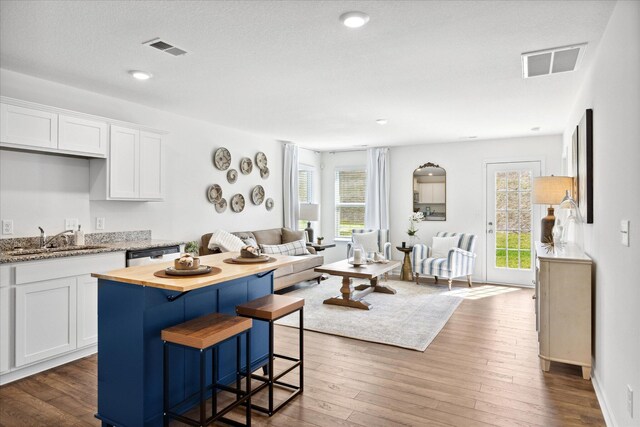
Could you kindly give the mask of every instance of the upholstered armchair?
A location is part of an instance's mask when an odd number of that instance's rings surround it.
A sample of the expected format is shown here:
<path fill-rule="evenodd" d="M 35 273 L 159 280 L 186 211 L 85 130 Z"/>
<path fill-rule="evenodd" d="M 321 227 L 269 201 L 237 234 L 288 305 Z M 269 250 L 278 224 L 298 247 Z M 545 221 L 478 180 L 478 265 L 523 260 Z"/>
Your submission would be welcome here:
<path fill-rule="evenodd" d="M 419 275 L 426 275 L 434 276 L 437 284 L 438 277 L 443 277 L 448 278 L 448 282 L 449 290 L 451 290 L 452 282 L 454 278 L 466 276 L 470 288 L 472 284 L 471 276 L 473 272 L 476 255 L 474 251 L 477 235 L 443 232 L 438 232 L 435 237 L 459 237 L 457 246 L 449 250 L 446 257 L 438 258 L 433 257 L 433 248 L 422 244 L 418 244 L 413 247 L 412 254 L 412 266 L 416 283 L 419 283 Z"/>
<path fill-rule="evenodd" d="M 376 238 L 377 246 L 377 251 L 370 251 L 374 248 L 365 248 L 367 251 L 367 257 L 373 257 L 373 252 L 378 252 L 382 253 L 387 260 L 391 260 L 391 252 L 390 233 L 388 229 L 381 229 L 377 230 L 373 229 L 352 229 L 352 241 L 347 244 L 347 258 L 349 253 L 352 246 L 354 240 L 353 235 L 358 234 L 366 233 L 377 232 Z"/>

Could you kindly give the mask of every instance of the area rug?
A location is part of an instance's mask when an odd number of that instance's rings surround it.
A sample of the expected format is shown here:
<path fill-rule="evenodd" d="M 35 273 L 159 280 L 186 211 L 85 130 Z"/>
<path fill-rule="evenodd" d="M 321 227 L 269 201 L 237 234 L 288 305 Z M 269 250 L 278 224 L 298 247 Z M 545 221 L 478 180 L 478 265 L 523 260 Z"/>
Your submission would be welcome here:
<path fill-rule="evenodd" d="M 457 287 L 451 293 L 446 285 L 417 285 L 412 282 L 390 280 L 382 283 L 396 289 L 396 295 L 380 293 L 369 293 L 364 299 L 372 305 L 370 310 L 366 310 L 323 304 L 323 300 L 340 294 L 341 277 L 331 277 L 319 284 L 307 284 L 285 295 L 305 298 L 304 317 L 304 329 L 324 333 L 391 345 L 419 351 L 424 351 L 444 326 L 464 298 L 464 291 Z M 282 325 L 297 327 L 300 319 L 296 313 L 275 322 Z M 366 283 L 362 280 L 354 280 L 354 285 Z"/>

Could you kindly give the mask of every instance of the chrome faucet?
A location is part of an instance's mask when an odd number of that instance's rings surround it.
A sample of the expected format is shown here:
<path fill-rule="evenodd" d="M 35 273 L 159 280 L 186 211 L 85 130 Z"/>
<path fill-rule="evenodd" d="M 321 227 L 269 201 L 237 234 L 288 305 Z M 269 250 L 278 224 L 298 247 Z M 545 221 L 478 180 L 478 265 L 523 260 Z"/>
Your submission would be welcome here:
<path fill-rule="evenodd" d="M 75 231 L 73 230 L 66 230 L 57 234 L 53 236 L 48 239 L 46 239 L 46 235 L 42 227 L 37 227 L 39 228 L 41 233 L 40 236 L 40 248 L 42 249 L 46 248 L 49 244 L 59 237 L 68 233 L 72 233 Z"/>

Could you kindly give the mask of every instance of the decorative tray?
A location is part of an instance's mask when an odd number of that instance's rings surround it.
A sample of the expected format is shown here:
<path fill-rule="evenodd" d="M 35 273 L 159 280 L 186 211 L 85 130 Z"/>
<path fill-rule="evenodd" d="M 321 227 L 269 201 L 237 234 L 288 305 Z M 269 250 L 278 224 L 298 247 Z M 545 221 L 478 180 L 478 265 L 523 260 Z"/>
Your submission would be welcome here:
<path fill-rule="evenodd" d="M 261 255 L 263 256 L 252 258 L 244 258 L 239 256 L 222 260 L 226 263 L 233 264 L 245 264 L 266 263 L 275 262 L 276 259 L 267 255 Z"/>
<path fill-rule="evenodd" d="M 158 271 L 154 273 L 155 276 L 160 277 L 184 277 L 201 275 L 210 274 L 217 274 L 222 271 L 218 268 L 205 265 L 201 265 L 200 267 L 193 269 L 179 270 L 174 267 L 169 267 L 163 270 Z"/>

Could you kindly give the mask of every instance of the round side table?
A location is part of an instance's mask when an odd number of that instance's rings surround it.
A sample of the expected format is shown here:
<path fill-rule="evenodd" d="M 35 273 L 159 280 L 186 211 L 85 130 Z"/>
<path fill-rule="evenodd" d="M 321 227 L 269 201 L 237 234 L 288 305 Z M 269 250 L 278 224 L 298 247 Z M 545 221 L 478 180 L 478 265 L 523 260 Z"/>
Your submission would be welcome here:
<path fill-rule="evenodd" d="M 412 272 L 410 256 L 413 248 L 412 246 L 403 247 L 401 246 L 396 246 L 396 249 L 404 253 L 404 257 L 402 267 L 401 269 L 400 280 L 412 281 Z"/>

